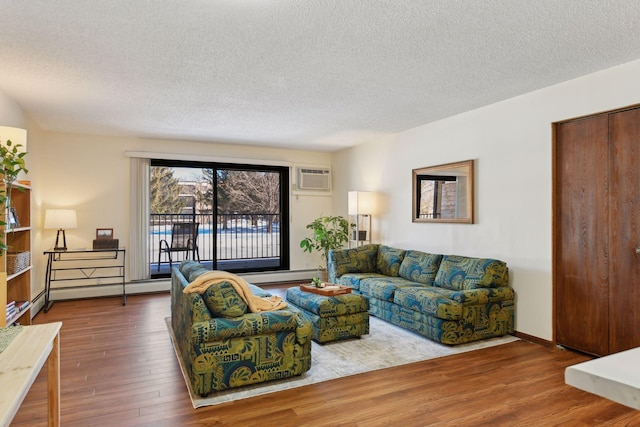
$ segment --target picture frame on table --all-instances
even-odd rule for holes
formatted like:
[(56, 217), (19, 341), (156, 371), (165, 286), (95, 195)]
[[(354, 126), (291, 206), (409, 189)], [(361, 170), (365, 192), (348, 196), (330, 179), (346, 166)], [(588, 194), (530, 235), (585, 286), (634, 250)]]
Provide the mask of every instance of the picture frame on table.
[(9, 228), (16, 228), (20, 227), (20, 224), (16, 209), (14, 207), (10, 207), (9, 209), (8, 216), (8, 222)]
[(114, 234), (113, 232), (113, 228), (97, 228), (96, 231), (96, 240), (109, 240), (113, 239)]

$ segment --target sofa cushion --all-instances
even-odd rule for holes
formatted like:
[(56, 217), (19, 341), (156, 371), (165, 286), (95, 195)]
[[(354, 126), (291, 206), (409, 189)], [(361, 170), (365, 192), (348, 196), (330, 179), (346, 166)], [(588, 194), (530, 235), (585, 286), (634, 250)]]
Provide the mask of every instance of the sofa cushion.
[(357, 272), (360, 273), (375, 272), (378, 248), (379, 244), (371, 244), (355, 248), (343, 250), (332, 251), (332, 255), (331, 257), (333, 266), (337, 278), (347, 273)]
[(351, 293), (332, 296), (324, 296), (309, 292), (302, 291), (298, 288), (294, 287), (286, 290), (286, 300), (295, 306), (319, 316), (323, 318), (347, 315), (358, 313), (367, 312), (369, 308), (368, 301), (366, 298), (360, 295)]
[(513, 289), (505, 286), (504, 287), (486, 288), (481, 288), (469, 290), (456, 291), (450, 294), (450, 298), (455, 301), (461, 303), (465, 306), (483, 304), (506, 301), (513, 301), (515, 296)]
[[(244, 301), (229, 282), (223, 282), (219, 284), (210, 286), (201, 296), (205, 303), (212, 317), (219, 317), (230, 318), (242, 316), (243, 314), (247, 313), (248, 307)], [(179, 269), (188, 282), (192, 282), (204, 273), (211, 272), (210, 269), (195, 261), (188, 260), (181, 263)], [(256, 293), (264, 292), (259, 288), (251, 284), (250, 286), (253, 292)], [(259, 293), (258, 296), (265, 296)]]
[[(245, 337), (264, 335), (286, 331), (295, 331), (300, 328), (299, 314), (292, 310), (278, 310), (258, 313), (249, 313), (245, 316), (238, 318), (215, 318), (208, 322), (203, 322), (193, 326), (195, 342), (205, 343), (222, 339), (227, 340), (234, 337), (247, 338)], [(221, 349), (228, 350), (228, 344), (219, 345)], [(306, 332), (310, 335), (311, 325), (307, 322), (308, 328)]]
[(399, 276), (409, 280), (425, 284), (430, 286), (433, 285), (439, 267), (443, 256), (439, 254), (432, 254), (414, 250), (407, 250), (399, 270)]
[(210, 312), (212, 317), (221, 318), (232, 318), (241, 316), (247, 313), (248, 306), (229, 282), (223, 282), (215, 285), (211, 285), (201, 296)]
[(462, 318), (463, 308), (463, 304), (455, 301), (449, 297), (455, 292), (447, 289), (432, 287), (428, 287), (404, 287), (396, 290), (394, 298), (394, 303), (406, 309), (419, 312), (427, 315), (447, 320), (458, 320)]
[(377, 278), (363, 278), (360, 283), (360, 292), (365, 296), (387, 301), (394, 301), (394, 292), (401, 287), (412, 287), (416, 286), (416, 282), (409, 281), (403, 278), (397, 277), (382, 276)]
[[(230, 283), (223, 282), (219, 284), (210, 286), (202, 296), (205, 303), (210, 312), (212, 317), (223, 318), (232, 318), (241, 316), (249, 312), (248, 306)], [(270, 293), (252, 284), (248, 285), (255, 296), (263, 298), (271, 296)]]
[(506, 264), (502, 261), (494, 259), (477, 258), (449, 255), (443, 257), (439, 270), (435, 279), (434, 286), (454, 290), (464, 290), (480, 288), (500, 287), (508, 285), (508, 270)]
[(203, 274), (212, 270), (204, 266), (198, 262), (190, 260), (186, 260), (181, 263), (179, 267), (179, 270), (187, 281), (189, 283), (193, 281), (198, 277)]
[(364, 279), (375, 277), (387, 277), (377, 273), (348, 273), (339, 277), (336, 281), (336, 283), (344, 286), (348, 286), (356, 290), (360, 290), (360, 282)]
[(405, 250), (388, 247), (390, 246), (381, 245), (378, 250), (376, 261), (376, 271), (381, 274), (397, 278), (399, 269), (405, 254)]

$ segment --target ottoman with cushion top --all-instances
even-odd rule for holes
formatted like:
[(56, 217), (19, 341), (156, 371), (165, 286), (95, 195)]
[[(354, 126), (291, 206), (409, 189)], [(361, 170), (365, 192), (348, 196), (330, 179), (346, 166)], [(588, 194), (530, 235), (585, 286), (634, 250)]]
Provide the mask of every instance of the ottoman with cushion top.
[(300, 310), (307, 320), (311, 321), (313, 328), (313, 339), (317, 342), (322, 343), (344, 339), (359, 337), (369, 333), (369, 305), (368, 300), (365, 296), (351, 293), (332, 296), (325, 296), (303, 291), (298, 287), (293, 287), (286, 290), (286, 301)]

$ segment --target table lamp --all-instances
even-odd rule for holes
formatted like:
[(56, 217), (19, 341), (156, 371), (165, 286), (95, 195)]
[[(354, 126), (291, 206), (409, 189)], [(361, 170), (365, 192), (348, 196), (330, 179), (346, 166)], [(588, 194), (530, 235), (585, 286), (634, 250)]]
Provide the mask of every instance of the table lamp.
[[(44, 228), (51, 229), (58, 229), (54, 250), (59, 251), (67, 251), (65, 229), (72, 229), (77, 227), (77, 218), (75, 210), (61, 209), (47, 209), (45, 215), (45, 221)], [(62, 233), (62, 246), (60, 246), (60, 236)]]

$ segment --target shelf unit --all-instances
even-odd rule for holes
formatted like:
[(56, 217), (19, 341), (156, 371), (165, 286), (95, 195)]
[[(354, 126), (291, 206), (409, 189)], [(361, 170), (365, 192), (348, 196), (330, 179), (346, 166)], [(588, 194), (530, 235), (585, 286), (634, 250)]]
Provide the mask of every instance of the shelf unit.
[(371, 243), (371, 215), (365, 214), (360, 214), (356, 215), (349, 215), (349, 222), (350, 226), (349, 235), (349, 248), (357, 247)]
[[(15, 211), (18, 223), (11, 223), (6, 216), (5, 209), (0, 209), (0, 216), (7, 225), (4, 228), (4, 240), (7, 247), (7, 252), (0, 256), (0, 271), (6, 274), (6, 280), (0, 279), (0, 327), (16, 324), (31, 325), (31, 273), (32, 267), (31, 234), (31, 187), (25, 182), (19, 181), (13, 184), (11, 191), (11, 206)], [(29, 255), (25, 267), (18, 271), (7, 273), (9, 254), (19, 253), (23, 255), (26, 251)], [(16, 313), (7, 319), (7, 303), (11, 301), (16, 301)], [(18, 311), (19, 302), (26, 302), (26, 306)], [(0, 180), (0, 191), (6, 191), (4, 184)]]

